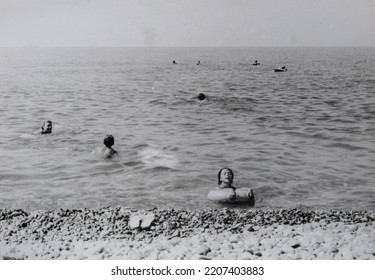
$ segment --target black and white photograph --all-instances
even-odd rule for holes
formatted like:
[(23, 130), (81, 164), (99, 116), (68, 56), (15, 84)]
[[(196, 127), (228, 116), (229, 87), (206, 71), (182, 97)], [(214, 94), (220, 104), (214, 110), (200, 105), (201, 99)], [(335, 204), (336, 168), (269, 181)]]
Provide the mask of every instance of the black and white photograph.
[[(375, 0), (0, 0), (0, 259), (5, 261), (54, 260), (306, 260), (375, 260)], [(216, 276), (219, 271), (213, 270), (208, 275)], [(125, 269), (115, 272), (126, 276)]]

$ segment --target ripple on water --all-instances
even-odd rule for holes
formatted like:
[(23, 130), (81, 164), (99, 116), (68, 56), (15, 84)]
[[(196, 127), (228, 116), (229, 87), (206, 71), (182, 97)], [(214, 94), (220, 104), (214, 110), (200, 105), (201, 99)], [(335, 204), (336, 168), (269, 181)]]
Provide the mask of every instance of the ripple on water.
[[(36, 53), (29, 50), (11, 50), (12, 62), (0, 65), (0, 75), (5, 82), (0, 84), (0, 104), (7, 104), (0, 108), (1, 156), (0, 205), (6, 207), (27, 205), (31, 208), (111, 205), (116, 204), (137, 207), (157, 206), (174, 207), (223, 207), (207, 201), (205, 195), (216, 182), (217, 171), (225, 165), (233, 168), (237, 185), (254, 187), (258, 200), (257, 207), (291, 207), (298, 205), (320, 208), (348, 208), (375, 209), (373, 200), (374, 132), (375, 100), (372, 93), (374, 61), (368, 58), (375, 56), (373, 49), (272, 48), (200, 49), (120, 49), (91, 49), (63, 50), (41, 49)], [(108, 134), (114, 135), (118, 156), (108, 160), (102, 159), (103, 137)], [(33, 134), (47, 118), (55, 122), (52, 135)], [(278, 75), (271, 70), (279, 63), (281, 57), (288, 58), (291, 71)], [(263, 63), (255, 69), (246, 63), (251, 52)], [(205, 58), (204, 67), (191, 67), (188, 61), (196, 61), (197, 54)], [(201, 92), (207, 95), (207, 101), (199, 103), (196, 97)], [(171, 54), (180, 62), (176, 68), (169, 64)], [(351, 61), (362, 61), (361, 66), (353, 72)], [(351, 57), (350, 61), (341, 60), (343, 56)]]

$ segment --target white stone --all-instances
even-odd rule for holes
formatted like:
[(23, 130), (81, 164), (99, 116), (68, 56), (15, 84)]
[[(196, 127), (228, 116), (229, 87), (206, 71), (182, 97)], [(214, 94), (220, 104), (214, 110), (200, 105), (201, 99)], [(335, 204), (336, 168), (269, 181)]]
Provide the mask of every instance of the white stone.
[(345, 248), (340, 248), (339, 253), (340, 254), (342, 255), (343, 259), (348, 260), (352, 260), (353, 258), (353, 256), (351, 250), (347, 247), (343, 247)]
[(152, 223), (155, 219), (155, 215), (152, 213), (148, 213), (147, 215), (143, 216), (141, 221), (141, 225), (140, 225), (142, 229), (148, 229), (150, 228)]
[(284, 244), (281, 248), (286, 254), (290, 254), (294, 253), (294, 249), (289, 245), (288, 244)]
[(130, 230), (131, 228), (131, 230), (139, 228), (141, 224), (142, 217), (138, 215), (134, 215), (136, 216), (131, 216), (129, 217), (128, 226)]
[(194, 246), (192, 249), (193, 254), (206, 255), (211, 251), (211, 248), (206, 245), (202, 244), (197, 244), (199, 245)]
[(229, 238), (229, 242), (232, 243), (238, 243), (236, 242), (240, 241), (240, 239), (238, 235), (236, 234), (234, 235), (233, 235)]
[(240, 260), (249, 260), (253, 259), (253, 255), (251, 253), (247, 252), (244, 252), (240, 254), (239, 257)]

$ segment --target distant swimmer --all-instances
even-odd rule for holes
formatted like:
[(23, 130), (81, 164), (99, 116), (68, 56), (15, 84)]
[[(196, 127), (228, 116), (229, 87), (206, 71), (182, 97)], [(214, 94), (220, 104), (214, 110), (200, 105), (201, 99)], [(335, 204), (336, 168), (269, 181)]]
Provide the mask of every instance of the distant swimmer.
[(200, 61), (199, 62), (198, 60), (197, 65), (200, 65)]
[(260, 65), (260, 64), (256, 59), (255, 61), (252, 65), (256, 66)]
[(43, 126), (41, 128), (41, 134), (48, 134), (52, 133), (52, 121), (48, 120), (49, 121), (44, 122)]
[(175, 60), (173, 60), (173, 64), (177, 64)]
[(200, 101), (204, 101), (206, 98), (206, 97), (203, 93), (199, 93), (198, 98)]
[(116, 152), (112, 147), (114, 144), (114, 137), (111, 135), (107, 135), (105, 139), (104, 137), (104, 142), (103, 142), (106, 148), (107, 148), (105, 153), (107, 158), (111, 158), (113, 155), (117, 154), (117, 150)]
[(286, 72), (287, 71), (286, 66), (282, 66), (282, 67), (275, 68), (274, 71), (277, 72)]

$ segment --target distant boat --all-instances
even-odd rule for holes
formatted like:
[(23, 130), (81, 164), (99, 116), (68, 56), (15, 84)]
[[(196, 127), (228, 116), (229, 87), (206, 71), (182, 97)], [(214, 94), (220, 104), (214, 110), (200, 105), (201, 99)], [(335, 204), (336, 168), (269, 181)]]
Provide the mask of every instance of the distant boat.
[(255, 62), (251, 65), (256, 66), (260, 65), (260, 64), (256, 59)]
[(274, 71), (277, 72), (286, 72), (287, 70), (285, 66), (283, 66), (281, 67), (275, 68)]

